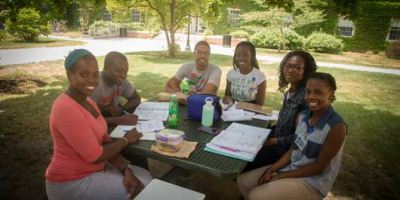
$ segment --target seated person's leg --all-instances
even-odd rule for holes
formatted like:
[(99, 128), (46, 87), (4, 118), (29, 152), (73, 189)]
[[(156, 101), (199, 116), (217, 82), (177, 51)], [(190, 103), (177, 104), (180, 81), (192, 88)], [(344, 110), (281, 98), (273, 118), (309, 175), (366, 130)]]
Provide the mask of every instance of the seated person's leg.
[(306, 200), (317, 200), (321, 198), (319, 192), (306, 183), (303, 178), (286, 178), (270, 182), (257, 187), (250, 191), (248, 197), (249, 200), (266, 200), (264, 199), (273, 200), (293, 200), (297, 199)]
[(259, 168), (242, 174), (238, 177), (237, 182), (239, 189), (242, 195), (247, 199), (248, 194), (253, 188), (257, 187), (260, 176), (264, 173), (268, 166), (264, 166), (264, 167)]

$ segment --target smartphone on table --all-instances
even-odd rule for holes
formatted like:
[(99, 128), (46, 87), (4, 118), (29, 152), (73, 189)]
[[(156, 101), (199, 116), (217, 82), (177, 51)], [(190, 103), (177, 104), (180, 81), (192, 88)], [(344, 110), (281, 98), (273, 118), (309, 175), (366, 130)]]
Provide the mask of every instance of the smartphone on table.
[(214, 135), (218, 135), (221, 131), (219, 129), (211, 127), (201, 126), (196, 130), (200, 130), (199, 131)]

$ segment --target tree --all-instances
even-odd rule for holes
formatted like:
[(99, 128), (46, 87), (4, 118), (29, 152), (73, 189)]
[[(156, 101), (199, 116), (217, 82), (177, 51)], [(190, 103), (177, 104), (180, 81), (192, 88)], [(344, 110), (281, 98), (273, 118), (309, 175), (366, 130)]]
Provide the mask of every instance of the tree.
[(168, 47), (169, 57), (175, 57), (176, 50), (175, 37), (175, 32), (180, 28), (184, 27), (184, 25), (188, 23), (188, 15), (199, 15), (202, 10), (199, 8), (204, 8), (211, 0), (133, 0), (134, 4), (140, 9), (146, 12), (150, 12), (157, 17), (162, 29), (165, 33)]
[(29, 42), (38, 40), (39, 35), (41, 34), (46, 35), (50, 33), (50, 29), (46, 21), (42, 21), (38, 11), (34, 9), (30, 8), (23, 8), (21, 9), (20, 9), (16, 17), (16, 21), (12, 23), (11, 19), (7, 19), (6, 24), (7, 31), (11, 33), (12, 34), (14, 34), (19, 38)]
[(112, 17), (112, 21), (119, 22), (126, 22), (130, 21), (132, 13), (133, 8), (135, 7), (132, 1), (128, 1), (112, 0), (108, 0), (106, 1), (107, 6), (106, 6), (108, 11), (111, 13)]
[(90, 22), (92, 16), (99, 12), (105, 5), (105, 0), (78, 0), (81, 10), (81, 18), (82, 18), (81, 22), (82, 33), (87, 34)]
[[(309, 0), (294, 0), (292, 6), (287, 0), (285, 4), (280, 4), (278, 5), (272, 1), (272, 5), (268, 4), (265, 4), (266, 0), (258, 0), (259, 5), (264, 11), (253, 11), (246, 13), (242, 15), (244, 23), (244, 28), (249, 30), (253, 32), (257, 32), (262, 31), (267, 29), (271, 29), (278, 28), (280, 33), (281, 41), (285, 41), (285, 34), (286, 30), (291, 30), (311, 24), (321, 22), (324, 20), (324, 15), (323, 10), (317, 9), (312, 8)], [(285, 42), (282, 42), (283, 49), (286, 49), (286, 45)], [(284, 6), (284, 8), (280, 8), (279, 5)]]

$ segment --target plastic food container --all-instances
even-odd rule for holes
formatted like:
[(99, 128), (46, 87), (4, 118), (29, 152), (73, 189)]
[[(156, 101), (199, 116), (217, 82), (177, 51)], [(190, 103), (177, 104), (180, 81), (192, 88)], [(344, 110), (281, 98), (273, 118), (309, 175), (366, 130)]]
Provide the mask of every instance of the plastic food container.
[(185, 134), (183, 131), (172, 129), (164, 129), (155, 134), (156, 141), (156, 145), (160, 150), (170, 152), (174, 152), (178, 151), (181, 146), (185, 136)]

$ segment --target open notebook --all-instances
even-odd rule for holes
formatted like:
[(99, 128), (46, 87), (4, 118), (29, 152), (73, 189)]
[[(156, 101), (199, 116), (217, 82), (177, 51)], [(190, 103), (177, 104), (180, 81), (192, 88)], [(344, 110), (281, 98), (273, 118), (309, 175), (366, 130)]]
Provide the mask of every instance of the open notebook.
[(203, 150), (215, 153), (231, 157), (248, 161), (253, 161), (256, 155), (263, 145), (269, 134), (271, 130), (269, 129), (261, 128), (253, 126), (246, 125), (238, 123), (233, 123), (218, 135), (213, 138), (210, 142), (206, 144), (206, 148)]

